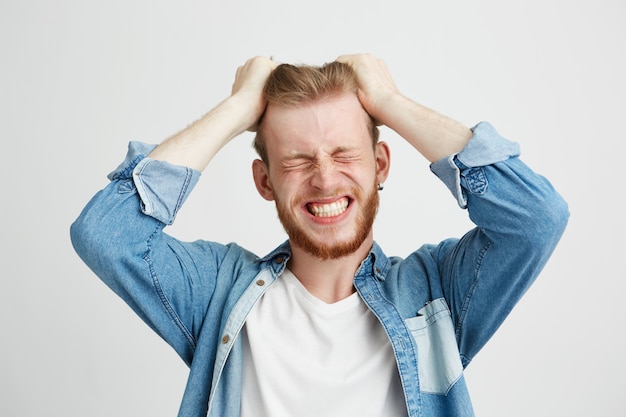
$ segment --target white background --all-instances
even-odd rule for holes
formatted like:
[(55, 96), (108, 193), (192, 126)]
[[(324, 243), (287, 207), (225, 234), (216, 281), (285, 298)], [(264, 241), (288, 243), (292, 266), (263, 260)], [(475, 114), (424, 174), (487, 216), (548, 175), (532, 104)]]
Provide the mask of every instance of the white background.
[[(105, 175), (123, 159), (129, 139), (158, 143), (210, 109), (229, 93), (236, 68), (252, 55), (271, 55), (279, 62), (322, 64), (343, 53), (372, 52), (386, 61), (400, 89), (415, 100), (470, 125), (487, 119), (505, 136), (522, 144), (523, 160), (549, 178), (570, 204), (571, 222), (559, 246), (537, 282), (488, 345), (468, 368), (467, 377), (478, 416), (623, 416), (624, 373), (626, 366), (623, 301), (625, 292), (623, 194), (622, 170), (626, 89), (626, 6), (618, 0), (444, 1), (354, 0), (176, 1), (1, 0), (0, 7), (0, 122), (2, 183), (0, 273), (0, 416), (175, 416), (188, 372), (178, 357), (81, 263), (70, 246), (68, 228), (90, 197), (107, 183)], [(262, 255), (285, 239), (272, 205), (258, 197), (251, 181), (251, 135), (244, 135), (218, 154), (169, 232), (185, 240), (204, 238), (223, 242), (236, 241)], [(392, 148), (392, 172), (384, 191), (374, 235), (388, 254), (404, 256), (422, 244), (460, 235), (470, 227), (465, 214), (429, 170), (425, 160), (389, 130), (382, 131)]]

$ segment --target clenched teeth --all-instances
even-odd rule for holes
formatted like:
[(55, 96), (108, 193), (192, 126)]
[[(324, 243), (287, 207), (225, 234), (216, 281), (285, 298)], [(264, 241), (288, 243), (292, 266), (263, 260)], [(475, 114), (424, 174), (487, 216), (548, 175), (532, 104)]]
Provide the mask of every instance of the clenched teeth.
[(339, 200), (329, 204), (309, 204), (308, 207), (310, 213), (317, 217), (331, 217), (336, 216), (346, 211), (348, 206), (349, 202), (347, 198), (343, 198)]

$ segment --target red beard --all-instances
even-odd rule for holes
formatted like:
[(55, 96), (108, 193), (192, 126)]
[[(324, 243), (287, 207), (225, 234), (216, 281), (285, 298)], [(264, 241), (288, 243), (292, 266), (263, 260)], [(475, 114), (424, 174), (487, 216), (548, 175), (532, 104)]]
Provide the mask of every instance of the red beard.
[[(290, 214), (290, 210), (276, 196), (276, 206), (279, 218), (289, 238), (291, 244), (301, 248), (310, 254), (323, 260), (332, 259), (337, 259), (354, 253), (363, 243), (368, 236), (372, 228), (379, 204), (379, 197), (375, 183), (367, 197), (364, 201), (362, 194), (356, 190), (354, 193), (356, 200), (364, 202), (357, 216), (354, 236), (351, 239), (333, 244), (328, 244), (314, 240), (312, 236), (300, 225), (296, 221), (294, 217)], [(329, 227), (329, 234), (333, 230)], [(296, 199), (296, 201), (301, 201), (301, 199)]]

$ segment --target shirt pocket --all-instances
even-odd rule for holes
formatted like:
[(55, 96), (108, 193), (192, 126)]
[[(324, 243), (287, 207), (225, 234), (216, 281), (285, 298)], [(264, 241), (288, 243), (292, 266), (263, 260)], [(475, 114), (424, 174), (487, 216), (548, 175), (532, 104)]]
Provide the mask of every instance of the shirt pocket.
[(418, 367), (420, 390), (425, 393), (440, 394), (446, 394), (453, 385), (462, 376), (463, 369), (457, 345), (450, 311), (445, 300), (441, 298), (432, 301), (424, 307), (418, 311), (418, 316), (406, 319), (405, 323), (410, 331), (417, 345)]

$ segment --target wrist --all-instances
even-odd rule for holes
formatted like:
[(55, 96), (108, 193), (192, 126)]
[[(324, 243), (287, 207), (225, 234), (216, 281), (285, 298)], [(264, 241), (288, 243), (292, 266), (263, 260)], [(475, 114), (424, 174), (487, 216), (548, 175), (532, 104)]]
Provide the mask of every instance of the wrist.
[(254, 130), (265, 108), (265, 102), (262, 97), (248, 95), (242, 92), (239, 92), (232, 95), (223, 102), (228, 112), (233, 115), (239, 129), (239, 134), (247, 130)]
[(396, 91), (388, 91), (388, 92), (380, 94), (372, 102), (371, 108), (366, 107), (366, 110), (375, 121), (377, 124), (381, 124), (393, 129), (394, 121), (407, 105), (407, 99), (400, 93)]

